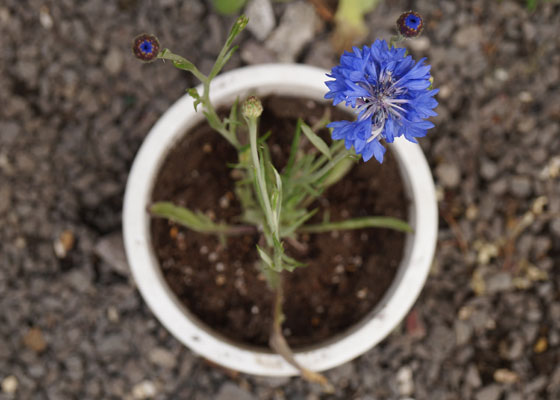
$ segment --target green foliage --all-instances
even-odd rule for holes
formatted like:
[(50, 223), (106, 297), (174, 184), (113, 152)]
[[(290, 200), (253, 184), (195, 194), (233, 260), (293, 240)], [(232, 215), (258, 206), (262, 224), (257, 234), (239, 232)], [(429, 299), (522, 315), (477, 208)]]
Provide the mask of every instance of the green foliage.
[(204, 110), (203, 113), (207, 119), (210, 126), (219, 133), (235, 147), (240, 149), (240, 145), (236, 132), (237, 122), (232, 120), (232, 118), (221, 120), (217, 114), (209, 98), (210, 88), (210, 83), (215, 76), (220, 72), (236, 50), (237, 46), (232, 46), (234, 40), (241, 31), (246, 27), (248, 20), (246, 16), (243, 15), (237, 18), (230, 31), (226, 42), (218, 55), (216, 60), (208, 76), (204, 75), (192, 62), (181, 56), (172, 53), (169, 49), (165, 48), (158, 54), (158, 58), (172, 61), (174, 66), (178, 68), (192, 73), (203, 85), (203, 92), (202, 96), (194, 89), (188, 89), (188, 93), (193, 97), (195, 112), (197, 109), (198, 105), (202, 104)]
[(187, 91), (190, 96), (193, 97), (194, 101), (194, 106), (196, 112), (197, 110), (197, 108), (200, 103), (202, 103), (202, 99), (199, 94), (196, 88), (191, 88), (187, 90)]
[(212, 0), (213, 6), (218, 13), (225, 15), (230, 15), (238, 13), (245, 4), (247, 0)]
[(526, 0), (526, 6), (528, 10), (533, 11), (535, 10), (538, 2), (538, 0)]
[(301, 129), (305, 135), (316, 148), (330, 160), (332, 159), (331, 153), (326, 143), (317, 135), (313, 132), (309, 126), (304, 123), (300, 123)]
[(202, 233), (226, 233), (229, 229), (227, 225), (214, 223), (209, 217), (199, 212), (197, 213), (193, 212), (186, 208), (177, 206), (169, 202), (157, 202), (150, 207), (150, 211), (153, 215), (167, 219), (180, 224), (194, 231)]
[(338, 7), (335, 15), (336, 29), (333, 38), (335, 47), (340, 51), (347, 49), (357, 42), (363, 39), (368, 34), (368, 28), (364, 19), (366, 14), (375, 8), (381, 0), (339, 0)]
[(315, 225), (308, 225), (300, 229), (302, 232), (315, 233), (344, 230), (349, 230), (367, 228), (387, 228), (407, 233), (409, 233), (413, 231), (409, 224), (399, 219), (388, 217), (365, 217), (361, 218), (357, 218), (338, 222), (327, 222)]
[[(193, 63), (167, 49), (160, 52), (158, 58), (171, 61), (175, 67), (190, 72), (201, 81), (203, 88), (202, 95), (194, 88), (188, 89), (188, 93), (194, 100), (195, 111), (201, 105), (210, 126), (222, 135), (238, 150), (238, 162), (229, 166), (234, 169), (236, 179), (235, 192), (243, 211), (238, 220), (248, 225), (231, 226), (214, 222), (204, 214), (165, 202), (156, 203), (149, 209), (154, 215), (169, 219), (197, 232), (220, 235), (261, 232), (262, 238), (257, 248), (265, 275), (271, 279), (269, 283), (274, 288), (273, 277), (283, 270), (291, 271), (303, 264), (288, 256), (284, 249), (284, 241), (288, 240), (297, 243), (299, 232), (315, 233), (339, 230), (378, 227), (410, 232), (410, 227), (404, 222), (393, 218), (379, 217), (367, 217), (335, 222), (326, 221), (320, 224), (306, 225), (319, 210), (309, 208), (328, 187), (343, 179), (358, 159), (354, 152), (345, 149), (343, 141), (336, 141), (329, 145), (316, 132), (331, 122), (328, 111), (312, 128), (301, 119), (297, 121), (286, 166), (280, 171), (273, 165), (267, 141), (271, 131), (259, 136), (258, 129), (258, 118), (262, 111), (259, 99), (250, 96), (240, 107), (237, 99), (226, 118), (220, 119), (209, 99), (210, 83), (221, 70), (237, 48), (232, 45), (236, 36), (244, 29), (248, 22), (247, 17), (241, 16), (235, 22), (208, 76), (201, 73)], [(357, 18), (376, 4), (377, 0), (342, 0), (341, 5), (348, 16), (351, 12)], [(234, 2), (228, 2), (228, 6), (234, 7)], [(215, 1), (223, 6), (226, 2)], [(241, 124), (241, 116), (245, 123)]]

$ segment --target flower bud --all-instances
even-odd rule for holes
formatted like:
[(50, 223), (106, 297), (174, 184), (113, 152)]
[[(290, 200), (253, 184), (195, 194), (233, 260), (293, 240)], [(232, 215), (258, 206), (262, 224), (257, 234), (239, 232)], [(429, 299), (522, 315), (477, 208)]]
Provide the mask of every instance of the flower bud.
[(254, 96), (250, 96), (242, 105), (242, 115), (246, 118), (250, 119), (257, 118), (262, 114), (263, 110), (262, 104), (258, 98)]
[(159, 53), (160, 49), (160, 45), (158, 39), (153, 35), (146, 34), (142, 34), (138, 36), (133, 40), (132, 49), (135, 57), (145, 62), (149, 62), (154, 61), (157, 57)]
[(402, 36), (408, 38), (412, 38), (416, 37), (420, 35), (423, 29), (423, 20), (421, 15), (413, 11), (409, 11), (400, 15), (397, 21), (397, 27), (399, 31)]

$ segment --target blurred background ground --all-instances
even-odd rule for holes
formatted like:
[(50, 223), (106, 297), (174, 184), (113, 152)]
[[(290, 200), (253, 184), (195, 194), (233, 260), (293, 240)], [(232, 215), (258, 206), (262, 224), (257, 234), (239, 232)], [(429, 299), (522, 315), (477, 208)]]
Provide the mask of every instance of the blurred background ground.
[[(230, 400), (271, 399), (431, 399), (522, 400), (560, 399), (560, 4), (541, 0), (533, 12), (524, 2), (507, 0), (385, 1), (367, 16), (368, 42), (391, 36), (398, 13), (412, 8), (423, 14), (427, 23), (423, 38), (406, 44), (415, 57), (428, 57), (440, 94), (436, 126), (421, 143), (434, 172), (440, 196), (440, 230), (436, 262), (423, 293), (403, 326), (363, 357), (326, 373), (338, 388), (332, 397), (297, 379), (265, 379), (232, 374), (209, 365), (178, 343), (155, 319), (132, 284), (121, 249), (121, 208), (127, 173), (140, 144), (154, 122), (194, 81), (186, 74), (167, 67), (138, 63), (129, 52), (131, 38), (144, 31), (157, 33), (162, 43), (207, 70), (224, 40), (233, 18), (220, 16), (201, 0), (36, 1), (2, 0), (0, 10), (0, 399), (207, 399)], [(226, 69), (248, 64), (276, 61), (294, 61), (331, 68), (339, 58), (329, 41), (332, 28), (308, 1), (272, 2), (273, 13), (240, 37), (240, 49)], [(254, 2), (266, 11), (267, 0)]]

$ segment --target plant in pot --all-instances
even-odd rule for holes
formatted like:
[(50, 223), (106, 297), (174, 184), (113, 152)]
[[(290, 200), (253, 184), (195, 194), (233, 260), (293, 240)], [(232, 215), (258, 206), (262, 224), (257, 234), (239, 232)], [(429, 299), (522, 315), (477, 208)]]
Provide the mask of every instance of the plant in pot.
[[(152, 129), (136, 157), (127, 185), (123, 215), (126, 252), (139, 290), (158, 318), (176, 337), (199, 354), (226, 367), (253, 374), (279, 376), (301, 373), (305, 378), (330, 387), (320, 371), (339, 365), (365, 352), (393, 330), (413, 304), (427, 275), (435, 247), (437, 214), (434, 186), (429, 169), (415, 138), (423, 136), (434, 125), (428, 120), (437, 104), (431, 84), (430, 67), (414, 60), (394, 44), (421, 31), (423, 19), (412, 11), (398, 18), (399, 34), (388, 44), (382, 40), (344, 55), (325, 81), (325, 70), (299, 65), (268, 65), (248, 67), (217, 76), (235, 50), (231, 43), (248, 22), (243, 16), (236, 21), (208, 76), (187, 59), (162, 48), (154, 35), (140, 35), (133, 41), (134, 54), (143, 61), (168, 60), (176, 67), (190, 72), (202, 82), (170, 108)], [(323, 98), (331, 99), (336, 108), (324, 103)], [(347, 110), (357, 113), (355, 121)], [(392, 151), (386, 152), (383, 140)], [(274, 353), (265, 348), (267, 341)]]

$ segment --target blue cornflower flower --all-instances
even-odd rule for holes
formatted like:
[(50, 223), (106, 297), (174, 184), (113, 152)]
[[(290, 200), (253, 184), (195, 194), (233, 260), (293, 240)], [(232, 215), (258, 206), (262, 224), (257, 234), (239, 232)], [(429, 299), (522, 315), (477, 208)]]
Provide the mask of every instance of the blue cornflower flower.
[(324, 97), (333, 100), (333, 105), (343, 102), (348, 106), (354, 108), (358, 116), (356, 121), (335, 121), (327, 126), (333, 128), (332, 139), (344, 139), (347, 150), (353, 146), (357, 154), (361, 154), (365, 162), (373, 156), (381, 163), (386, 149), (380, 142), (381, 138), (390, 143), (397, 137), (404, 136), (407, 140), (416, 143), (415, 137), (424, 137), (428, 129), (435, 126), (425, 118), (437, 115), (433, 110), (438, 104), (433, 97), (439, 89), (431, 89), (430, 65), (424, 65), (425, 58), (415, 63), (411, 56), (406, 56), (405, 48), (389, 48), (385, 40), (376, 40), (371, 47), (365, 46), (361, 49), (354, 47), (352, 53), (346, 52), (341, 56), (340, 64), (334, 67), (328, 76), (335, 79), (325, 82), (330, 91)]
[(135, 56), (139, 59), (146, 62), (154, 61), (157, 57), (160, 49), (160, 45), (158, 39), (153, 35), (145, 34), (141, 34), (134, 39), (132, 49)]

